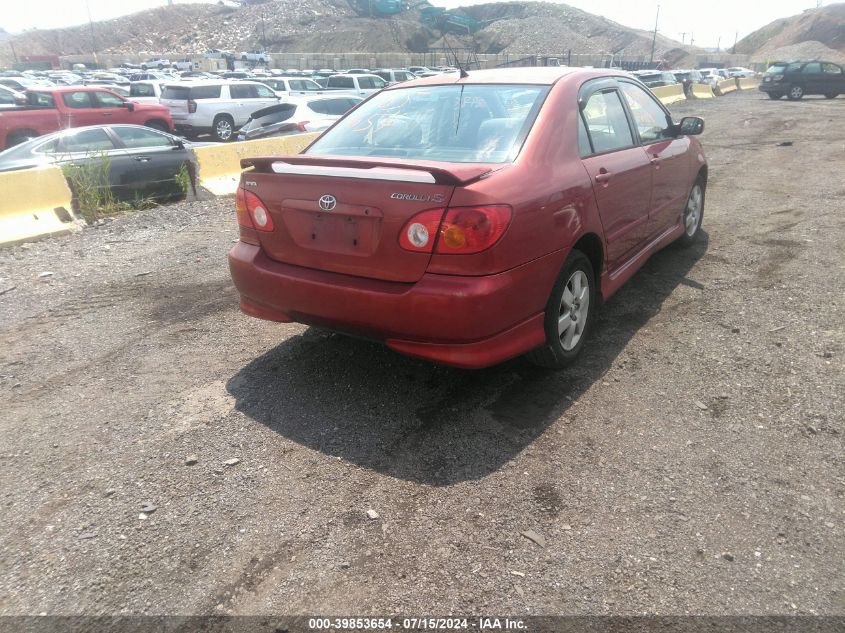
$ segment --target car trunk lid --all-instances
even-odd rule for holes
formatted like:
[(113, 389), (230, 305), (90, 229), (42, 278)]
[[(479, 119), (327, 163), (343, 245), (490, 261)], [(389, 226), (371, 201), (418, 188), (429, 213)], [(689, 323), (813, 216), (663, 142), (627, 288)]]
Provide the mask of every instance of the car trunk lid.
[(264, 203), (273, 221), (274, 231), (258, 231), (262, 249), (271, 258), (280, 262), (316, 269), (376, 279), (411, 283), (420, 279), (428, 266), (431, 254), (404, 250), (399, 243), (400, 233), (408, 220), (421, 211), (447, 207), (456, 186), (474, 179), (490, 171), (490, 165), (463, 165), (453, 168), (424, 161), (417, 162), (297, 156), (296, 157), (244, 159), (241, 166), (254, 168), (242, 176), (242, 186), (256, 194)]

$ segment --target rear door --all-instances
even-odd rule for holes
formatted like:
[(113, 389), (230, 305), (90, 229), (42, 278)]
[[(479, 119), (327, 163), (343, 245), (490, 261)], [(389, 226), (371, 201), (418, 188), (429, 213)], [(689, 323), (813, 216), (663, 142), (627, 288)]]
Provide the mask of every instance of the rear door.
[(67, 123), (66, 127), (80, 127), (90, 125), (98, 125), (105, 122), (101, 112), (97, 108), (91, 97), (91, 92), (87, 90), (78, 90), (58, 93), (62, 101), (67, 119)]
[(79, 170), (80, 176), (103, 192), (110, 190), (118, 198), (126, 198), (125, 175), (131, 173), (133, 166), (125, 154), (103, 128), (92, 128), (70, 132), (63, 135), (56, 149), (56, 159), (59, 164), (67, 165), (70, 170)]
[(607, 245), (607, 258), (611, 268), (616, 267), (640, 248), (649, 236), (649, 209), (652, 185), (652, 166), (644, 151), (636, 142), (619, 92), (614, 81), (589, 82), (586, 90), (582, 89), (580, 100), (582, 136), (586, 135), (587, 147), (581, 146), (589, 153), (581, 159), (591, 179)]
[(802, 78), (805, 94), (823, 94), (825, 90), (825, 83), (820, 62), (811, 62), (804, 65), (801, 71)]
[(824, 94), (840, 94), (845, 93), (845, 72), (843, 72), (843, 68), (836, 64), (832, 63), (822, 63), (822, 71), (824, 86)]

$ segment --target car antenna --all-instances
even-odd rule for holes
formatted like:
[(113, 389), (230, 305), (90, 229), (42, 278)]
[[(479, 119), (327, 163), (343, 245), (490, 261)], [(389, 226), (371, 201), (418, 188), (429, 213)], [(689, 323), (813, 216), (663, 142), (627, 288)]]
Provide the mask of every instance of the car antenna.
[(445, 32), (443, 35), (443, 40), (449, 50), (449, 51), (454, 59), (455, 63), (459, 70), (459, 75), (461, 79), (466, 78), (469, 76), (467, 71), (463, 67), (461, 64), (457, 54), (452, 47), (448, 40)]

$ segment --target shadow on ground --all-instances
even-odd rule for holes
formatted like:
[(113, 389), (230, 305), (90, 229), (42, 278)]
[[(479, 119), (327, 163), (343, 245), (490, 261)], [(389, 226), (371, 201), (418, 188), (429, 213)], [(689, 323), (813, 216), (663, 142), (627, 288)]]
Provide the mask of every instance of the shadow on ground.
[(573, 401), (605, 374), (632, 336), (660, 310), (663, 302), (680, 283), (701, 290), (701, 284), (687, 278), (687, 273), (708, 249), (707, 233), (690, 249), (670, 248), (658, 253), (599, 312), (587, 347), (575, 367), (559, 372), (544, 371), (519, 358), (496, 367), (478, 371), (467, 371), (437, 366), (397, 355), (381, 345), (312, 329), (289, 339), (248, 364), (229, 380), (226, 388), (236, 399), (236, 409), (296, 443), (394, 477), (430, 485), (448, 485), (489, 475), (513, 458), (567, 410)]

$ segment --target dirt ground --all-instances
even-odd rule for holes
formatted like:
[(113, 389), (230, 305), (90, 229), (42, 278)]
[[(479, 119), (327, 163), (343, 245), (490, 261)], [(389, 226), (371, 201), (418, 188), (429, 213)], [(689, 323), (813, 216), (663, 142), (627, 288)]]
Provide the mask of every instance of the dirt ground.
[[(756, 91), (675, 106), (677, 115), (700, 114), (708, 121), (703, 140), (711, 164), (703, 237), (697, 247), (661, 251), (603, 308), (581, 362), (571, 370), (549, 373), (518, 359), (478, 373), (444, 368), (400, 356), (379, 345), (305, 328), (250, 319), (239, 312), (224, 256), (237, 234), (232, 199), (187, 203), (135, 213), (76, 234), (0, 250), (0, 293), (0, 330), (0, 614), (625, 614), (845, 614), (845, 453), (843, 439), (845, 264), (845, 98), (772, 102)], [(543, 546), (520, 534), (534, 530)]]

